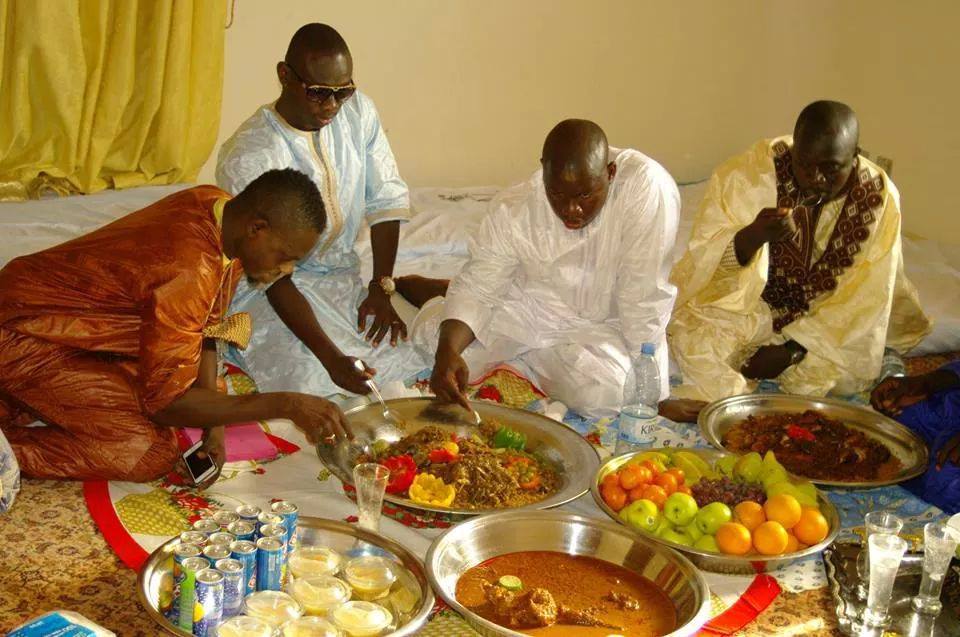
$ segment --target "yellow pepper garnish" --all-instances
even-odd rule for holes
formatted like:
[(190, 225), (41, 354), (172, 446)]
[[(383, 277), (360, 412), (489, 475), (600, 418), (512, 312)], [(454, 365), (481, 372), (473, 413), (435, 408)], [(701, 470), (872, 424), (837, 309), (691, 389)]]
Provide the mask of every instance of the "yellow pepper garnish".
[(451, 505), (455, 497), (455, 490), (453, 486), (447, 484), (440, 478), (428, 473), (419, 473), (409, 488), (410, 499), (419, 504), (447, 507)]
[(459, 454), (459, 446), (456, 442), (450, 441), (442, 443), (442, 447), (450, 452), (455, 455)]

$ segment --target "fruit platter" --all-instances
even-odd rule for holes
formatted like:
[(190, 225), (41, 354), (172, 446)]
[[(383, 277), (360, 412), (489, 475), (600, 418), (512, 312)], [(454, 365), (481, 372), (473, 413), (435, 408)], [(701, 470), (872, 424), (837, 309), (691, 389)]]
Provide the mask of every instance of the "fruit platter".
[(590, 490), (598, 506), (614, 520), (683, 553), (696, 565), (706, 570), (735, 574), (748, 574), (768, 571), (795, 560), (820, 552), (832, 542), (839, 531), (839, 519), (836, 509), (809, 481), (792, 476), (780, 464), (773, 453), (737, 455), (709, 449), (686, 449), (665, 448), (614, 456), (602, 465)]

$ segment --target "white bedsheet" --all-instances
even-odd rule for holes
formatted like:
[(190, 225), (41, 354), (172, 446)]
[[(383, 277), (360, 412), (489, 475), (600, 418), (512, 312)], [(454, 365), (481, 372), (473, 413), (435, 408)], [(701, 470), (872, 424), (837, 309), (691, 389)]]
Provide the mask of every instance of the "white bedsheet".
[[(397, 275), (415, 273), (427, 276), (449, 278), (457, 273), (467, 257), (467, 240), (477, 229), (491, 199), (500, 188), (492, 186), (462, 188), (419, 188), (411, 191), (412, 220), (403, 226), (396, 270)], [(187, 186), (176, 185), (103, 192), (95, 195), (48, 199), (28, 202), (0, 203), (0, 268), (14, 257), (45, 249), (96, 228)], [(918, 287), (923, 305), (935, 322), (934, 330), (913, 353), (925, 354), (960, 350), (960, 248), (932, 241), (904, 238), (903, 247), (907, 274)], [(694, 216), (706, 187), (703, 182), (680, 187), (683, 209), (673, 261), (682, 255), (688, 242)], [(366, 278), (370, 276), (371, 263), (368, 231), (363, 231), (357, 245)]]

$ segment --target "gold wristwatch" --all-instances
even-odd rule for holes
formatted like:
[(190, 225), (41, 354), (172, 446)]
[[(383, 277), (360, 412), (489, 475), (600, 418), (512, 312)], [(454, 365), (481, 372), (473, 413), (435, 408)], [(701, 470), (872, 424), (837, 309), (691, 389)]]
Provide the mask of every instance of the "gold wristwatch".
[(375, 282), (388, 297), (393, 295), (396, 291), (396, 284), (394, 279), (390, 276), (383, 276)]

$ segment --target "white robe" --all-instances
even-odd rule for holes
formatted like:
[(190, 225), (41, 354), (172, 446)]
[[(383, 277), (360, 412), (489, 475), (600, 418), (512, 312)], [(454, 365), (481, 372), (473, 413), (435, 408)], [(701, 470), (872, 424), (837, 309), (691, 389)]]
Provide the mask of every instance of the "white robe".
[[(359, 90), (343, 107), (331, 123), (318, 132), (301, 131), (290, 126), (271, 105), (260, 107), (224, 144), (218, 157), (217, 184), (233, 195), (241, 191), (260, 174), (272, 169), (295, 168), (312, 178), (320, 190), (329, 221), (314, 250), (296, 268), (292, 280), (310, 304), (325, 334), (347, 355), (359, 357), (378, 370), (378, 381), (404, 380), (422, 370), (427, 362), (406, 342), (393, 349), (387, 341), (374, 350), (357, 331), (357, 309), (367, 293), (354, 245), (362, 225), (409, 220), (409, 191), (401, 177), (373, 102)], [(231, 349), (228, 359), (249, 373), (262, 391), (295, 391), (324, 395), (341, 392), (317, 359), (278, 318), (265, 294), (241, 281), (230, 312), (245, 311), (253, 315), (254, 335), (246, 351)]]
[(567, 229), (549, 206), (540, 170), (527, 180), (498, 194), (470, 247), (471, 258), (452, 282), (445, 300), (424, 309), (417, 323), (413, 340), (425, 349), (435, 345), (440, 321), (454, 318), (469, 325), (478, 340), (463, 354), (474, 378), (501, 361), (516, 365), (553, 398), (586, 415), (610, 415), (621, 408), (626, 381), (632, 390), (631, 363), (646, 341), (656, 345), (662, 385), (661, 399), (669, 394), (668, 361), (665, 332), (675, 297), (675, 287), (669, 283), (670, 253), (676, 234), (681, 204), (676, 184), (664, 168), (636, 150), (623, 150), (616, 155), (617, 172), (602, 210), (588, 226), (579, 230)]

